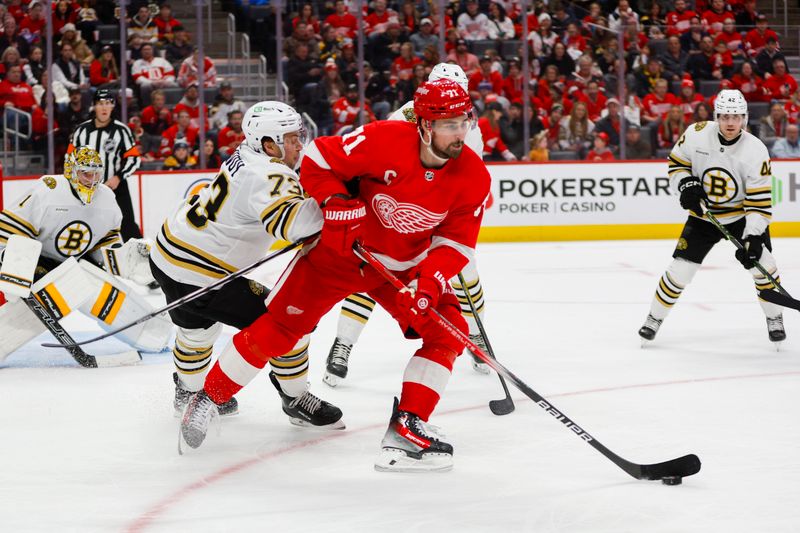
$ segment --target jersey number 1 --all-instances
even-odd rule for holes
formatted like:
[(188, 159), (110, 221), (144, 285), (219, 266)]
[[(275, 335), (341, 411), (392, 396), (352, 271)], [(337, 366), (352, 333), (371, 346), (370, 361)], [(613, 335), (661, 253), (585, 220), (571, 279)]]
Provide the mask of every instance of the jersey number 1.
[(342, 147), (348, 157), (354, 149), (367, 138), (363, 134), (364, 127), (361, 126), (349, 133), (342, 136)]
[(196, 195), (191, 202), (192, 207), (187, 213), (187, 219), (195, 228), (202, 229), (207, 225), (208, 220), (215, 221), (217, 212), (222, 206), (229, 192), (229, 183), (227, 177), (224, 173), (220, 173), (209, 186), (211, 190), (211, 194), (206, 202), (201, 204), (199, 200), (199, 195)]

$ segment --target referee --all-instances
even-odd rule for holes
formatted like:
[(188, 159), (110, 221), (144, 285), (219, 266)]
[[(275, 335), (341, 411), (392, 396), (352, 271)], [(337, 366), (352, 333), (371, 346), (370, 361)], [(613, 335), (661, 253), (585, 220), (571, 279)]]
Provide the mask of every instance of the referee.
[(83, 146), (89, 146), (98, 152), (104, 160), (104, 172), (103, 183), (113, 190), (122, 213), (121, 235), (125, 241), (142, 236), (134, 218), (132, 202), (127, 180), (140, 166), (140, 154), (135, 144), (134, 138), (128, 126), (117, 120), (111, 119), (115, 104), (114, 96), (109, 89), (98, 89), (93, 96), (94, 108), (94, 118), (81, 123), (76, 129), (67, 150), (68, 154)]

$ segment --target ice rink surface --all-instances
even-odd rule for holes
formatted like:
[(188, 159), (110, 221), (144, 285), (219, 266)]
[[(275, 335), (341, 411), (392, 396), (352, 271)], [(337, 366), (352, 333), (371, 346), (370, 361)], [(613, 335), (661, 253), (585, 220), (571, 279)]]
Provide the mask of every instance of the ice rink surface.
[[(335, 390), (320, 382), (325, 358), (334, 336), (338, 309), (326, 316), (311, 339), (311, 391), (343, 408), (346, 431), (317, 432), (291, 427), (265, 374), (239, 394), (240, 415), (222, 421), (220, 436), (213, 433), (200, 449), (178, 457), (170, 354), (147, 354), (139, 366), (91, 370), (78, 368), (65, 353), (38, 347), (44, 335), (0, 364), (0, 531), (297, 532), (750, 532), (797, 532), (800, 520), (800, 312), (785, 310), (788, 339), (778, 352), (768, 340), (763, 314), (756, 302), (752, 279), (733, 258), (733, 245), (720, 242), (663, 325), (655, 342), (642, 350), (636, 332), (646, 316), (658, 279), (670, 260), (671, 241), (481, 244), (478, 255), (487, 301), (486, 328), (501, 362), (614, 452), (631, 461), (651, 464), (695, 452), (703, 462), (702, 470), (678, 487), (633, 479), (514, 389), (517, 411), (505, 417), (492, 416), (486, 402), (503, 397), (497, 378), (474, 373), (465, 357), (458, 360), (448, 390), (430, 422), (440, 426), (455, 448), (455, 469), (443, 474), (391, 474), (374, 472), (373, 464), (406, 363), (417, 344), (406, 340), (385, 312), (377, 311), (352, 354), (349, 378)], [(775, 239), (774, 249), (785, 288), (800, 296), (800, 239)], [(100, 330), (84, 319), (69, 316), (67, 326), (83, 339)], [(95, 355), (120, 350), (123, 346), (112, 341), (88, 348)], [(259, 274), (266, 282), (273, 277), (277, 266)], [(230, 339), (227, 331), (217, 348)]]

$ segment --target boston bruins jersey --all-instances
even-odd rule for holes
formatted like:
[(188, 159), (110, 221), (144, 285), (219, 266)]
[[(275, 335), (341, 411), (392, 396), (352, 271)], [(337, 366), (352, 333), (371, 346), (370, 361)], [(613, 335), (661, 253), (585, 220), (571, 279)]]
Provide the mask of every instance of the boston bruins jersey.
[(279, 159), (272, 159), (249, 148), (243, 143), (222, 166), (214, 180), (186, 202), (182, 202), (173, 215), (164, 222), (156, 240), (155, 252), (150, 256), (158, 268), (178, 282), (196, 286), (204, 286), (253, 263), (267, 254), (272, 244), (277, 240), (294, 241), (320, 231), (322, 226), (322, 214), (316, 202), (305, 197), (296, 173)]
[[(484, 145), (481, 132), (477, 125), (473, 125), (473, 127), (468, 131), (464, 141), (467, 147), (473, 150), (478, 156), (482, 158), (483, 150)], [(416, 123), (416, 116), (413, 107), (413, 101), (409, 101), (390, 115), (387, 120), (401, 120)]]
[(74, 192), (68, 180), (62, 175), (52, 176), (48, 175), (40, 178), (32, 190), (7, 206), (0, 214), (0, 250), (5, 247), (8, 237), (15, 234), (34, 239), (42, 243), (41, 256), (60, 262), (72, 257), (77, 259), (91, 254), (96, 262), (102, 262), (99, 252), (101, 247), (121, 242), (120, 229), (122, 215), (112, 190), (101, 184), (95, 191), (90, 204), (84, 205)]
[(734, 222), (746, 215), (745, 235), (760, 234), (767, 228), (771, 217), (772, 196), (771, 191), (771, 164), (767, 148), (759, 139), (747, 132), (743, 132), (738, 140), (731, 144), (725, 142), (720, 133), (718, 122), (704, 121), (689, 126), (673, 148), (669, 156), (669, 173), (671, 184), (675, 190), (682, 179), (691, 176), (699, 178), (708, 197), (709, 211), (725, 224)]

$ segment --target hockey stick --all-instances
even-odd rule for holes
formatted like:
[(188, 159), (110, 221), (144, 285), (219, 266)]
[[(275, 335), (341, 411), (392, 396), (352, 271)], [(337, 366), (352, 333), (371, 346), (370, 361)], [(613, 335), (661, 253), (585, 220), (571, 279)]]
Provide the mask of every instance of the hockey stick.
[(59, 342), (56, 346), (65, 348), (79, 365), (87, 368), (108, 367), (132, 364), (141, 361), (141, 354), (135, 350), (98, 357), (90, 355), (83, 351), (69, 334), (50, 313), (41, 302), (32, 295), (29, 296), (22, 298), (28, 307)]
[(93, 338), (79, 342), (72, 341), (68, 344), (43, 343), (42, 346), (51, 348), (79, 346), (96, 342), (114, 335), (129, 328), (144, 322), (160, 314), (167, 312), (203, 295), (210, 291), (222, 286), (235, 279), (243, 276), (271, 260), (299, 247), (309, 239), (316, 238), (317, 234), (312, 235), (295, 241), (285, 247), (262, 258), (250, 265), (228, 275), (205, 287), (201, 287), (161, 308), (151, 312), (125, 325)]
[[(759, 271), (763, 275), (767, 278), (776, 290), (769, 289), (759, 290), (758, 294), (761, 299), (782, 306), (800, 310), (800, 302), (792, 297), (781, 285), (758, 261), (754, 260), (754, 265)], [(714, 215), (707, 211), (705, 213), (710, 222), (721, 232), (726, 239), (734, 244), (738, 250), (745, 250), (744, 245), (725, 228)]]
[[(468, 336), (455, 327), (434, 309), (430, 309), (426, 315), (459, 341), (538, 405), (582, 439), (635, 479), (656, 480), (667, 478), (680, 478), (696, 474), (702, 467), (697, 455), (691, 454), (660, 463), (642, 465), (630, 462), (611, 451), (575, 423), (522, 381), (498, 361), (490, 357), (471, 341)], [(396, 277), (367, 250), (358, 241), (354, 245), (354, 253), (369, 264), (398, 290), (406, 288), (402, 282)]]
[[(488, 355), (494, 359), (495, 356), (487, 335), (474, 303), (468, 287), (462, 274), (458, 273), (458, 278), (465, 293), (470, 310), (477, 324), (479, 330), (487, 349)], [(497, 374), (505, 394), (505, 398), (498, 400), (490, 400), (489, 405), (491, 412), (498, 416), (509, 414), (516, 409), (505, 381), (502, 375)]]

